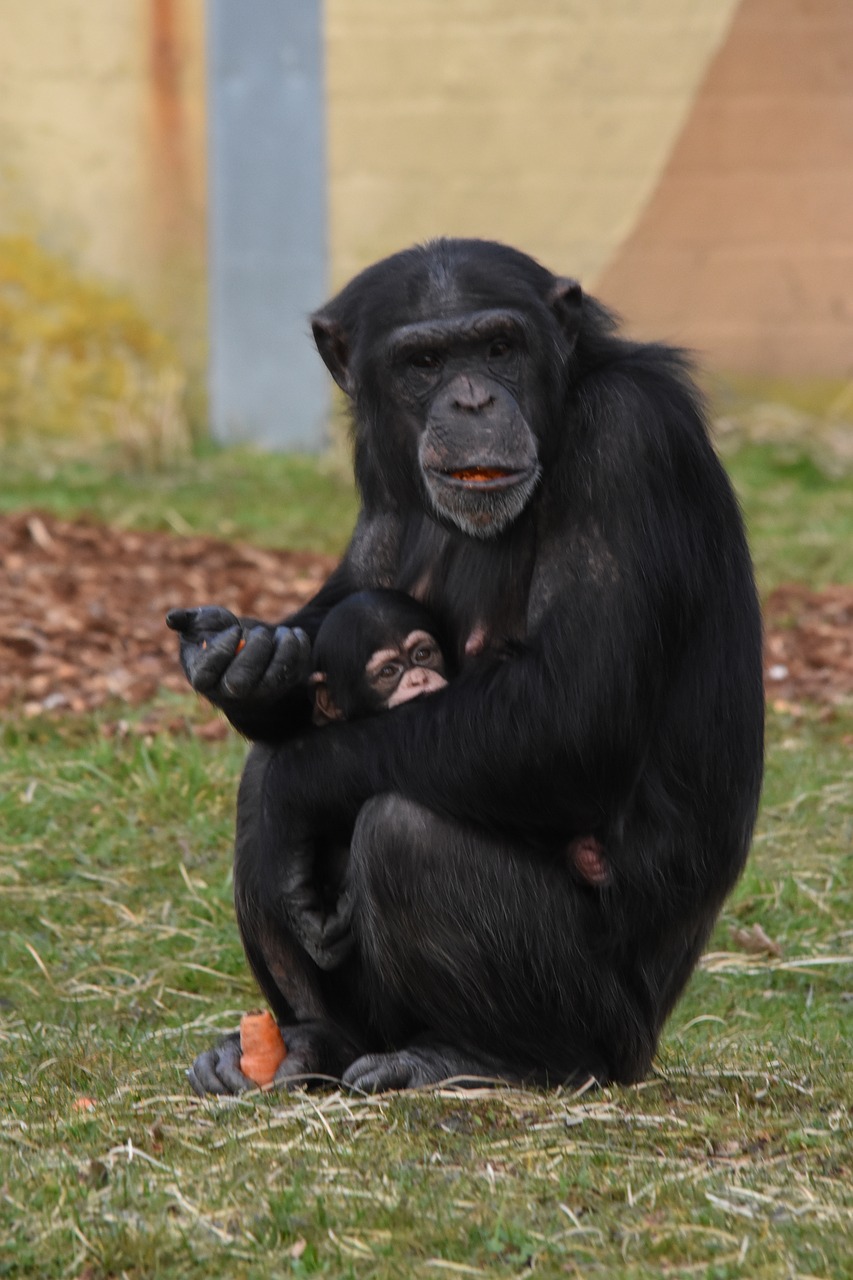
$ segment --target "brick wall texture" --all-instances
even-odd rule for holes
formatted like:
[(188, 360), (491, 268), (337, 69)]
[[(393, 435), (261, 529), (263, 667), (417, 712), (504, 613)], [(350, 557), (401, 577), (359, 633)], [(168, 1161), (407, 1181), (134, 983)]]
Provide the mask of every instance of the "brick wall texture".
[(655, 192), (634, 229), (597, 280), (600, 294), (621, 309), (639, 333), (670, 338), (697, 348), (709, 364), (724, 370), (795, 375), (853, 376), (853, 0), (742, 0), (726, 39), (712, 63)]
[[(528, 5), (508, 0), (325, 0), (330, 289), (374, 259), (414, 241), (440, 234), (483, 235), (519, 245), (562, 274), (574, 274), (623, 313), (631, 330), (692, 345), (720, 370), (849, 376), (853, 368), (853, 0), (539, 0)], [(40, 0), (35, 6), (0, 0), (0, 232), (24, 229), (89, 271), (129, 288), (182, 342), (190, 362), (203, 362), (205, 311), (204, 0)]]

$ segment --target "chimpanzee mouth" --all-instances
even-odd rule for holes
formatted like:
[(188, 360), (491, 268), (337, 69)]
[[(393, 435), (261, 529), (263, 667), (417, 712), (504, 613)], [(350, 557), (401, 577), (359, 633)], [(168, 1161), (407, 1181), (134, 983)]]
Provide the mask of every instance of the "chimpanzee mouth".
[(510, 487), (524, 480), (529, 475), (528, 470), (514, 470), (489, 466), (472, 466), (450, 471), (443, 471), (436, 473), (443, 482), (468, 489), (489, 490), (497, 490)]
[(469, 536), (481, 539), (495, 538), (519, 517), (532, 496), (540, 474), (538, 465), (513, 468), (485, 464), (458, 467), (451, 469), (424, 467), (427, 494), (434, 511), (442, 520), (448, 520)]

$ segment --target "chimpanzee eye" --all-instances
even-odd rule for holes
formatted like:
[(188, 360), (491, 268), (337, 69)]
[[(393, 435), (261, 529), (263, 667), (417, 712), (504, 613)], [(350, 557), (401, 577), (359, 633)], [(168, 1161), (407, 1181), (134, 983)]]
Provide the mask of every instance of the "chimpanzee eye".
[(378, 677), (383, 680), (390, 680), (398, 674), (399, 666), (398, 664), (387, 664), (378, 671)]
[(415, 662), (421, 664), (428, 662), (431, 658), (433, 654), (433, 650), (430, 646), (424, 645), (418, 647), (412, 655)]
[(491, 343), (489, 350), (489, 359), (503, 359), (512, 353), (512, 345), (507, 339), (497, 339)]
[(412, 353), (409, 361), (410, 367), (420, 370), (429, 371), (436, 371), (440, 369), (442, 364), (441, 357), (435, 352), (427, 351)]

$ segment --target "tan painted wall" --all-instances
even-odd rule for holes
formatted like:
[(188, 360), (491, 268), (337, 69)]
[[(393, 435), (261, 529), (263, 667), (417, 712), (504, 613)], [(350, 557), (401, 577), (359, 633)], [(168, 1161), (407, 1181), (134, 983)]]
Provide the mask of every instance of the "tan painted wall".
[(623, 312), (632, 328), (645, 335), (670, 338), (695, 347), (710, 365), (729, 372), (853, 376), (853, 0), (742, 0), (727, 38), (713, 62), (656, 191), (633, 232), (598, 280), (600, 294)]
[[(853, 0), (519, 0), (326, 0), (331, 288), (383, 253), (440, 233), (497, 237), (527, 249), (557, 271), (575, 274), (621, 308), (633, 328), (697, 345), (719, 366), (762, 372), (850, 370), (853, 250)], [(204, 0), (0, 0), (0, 233), (24, 229), (86, 273), (126, 287), (178, 339), (192, 367), (202, 368), (205, 343)]]
[(192, 364), (201, 363), (205, 342), (204, 217), (205, 194), (203, 0), (32, 0), (0, 0), (0, 233), (26, 231), (87, 274), (103, 278), (131, 291), (180, 341)]
[(530, 251), (554, 269), (592, 280), (630, 229), (653, 188), (689, 110), (697, 84), (725, 33), (737, 0), (537, 0), (529, 5), (507, 0), (326, 0), (332, 268), (336, 285), (375, 258), (414, 241), (441, 234), (477, 235), (502, 239)]
[[(331, 285), (337, 285), (370, 261), (413, 241), (440, 234), (478, 234), (518, 243), (560, 270), (591, 279), (629, 230), (654, 184), (690, 106), (696, 84), (725, 31), (735, 0), (544, 0), (526, 7), (504, 0), (326, 0)], [(180, 343), (194, 366), (203, 360), (205, 332), (204, 253), (204, 0), (0, 0), (0, 232), (25, 229), (81, 270), (128, 288)]]

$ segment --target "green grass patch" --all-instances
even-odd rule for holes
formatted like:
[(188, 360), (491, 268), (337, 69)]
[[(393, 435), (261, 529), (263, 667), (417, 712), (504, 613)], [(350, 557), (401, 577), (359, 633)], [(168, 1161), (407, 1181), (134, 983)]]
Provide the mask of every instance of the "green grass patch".
[(802, 581), (814, 587), (853, 581), (853, 478), (830, 476), (806, 455), (777, 450), (767, 445), (747, 445), (725, 459), (744, 511), (759, 584), (763, 595), (781, 582)]
[(8, 449), (0, 457), (3, 478), (0, 487), (0, 511), (8, 512), (32, 506), (65, 518), (85, 517), (127, 528), (164, 529), (181, 534), (204, 533), (223, 538), (250, 540), (262, 545), (339, 553), (345, 546), (355, 521), (357, 501), (349, 466), (338, 454), (314, 456), (264, 454), (252, 449), (223, 449), (204, 444), (166, 469), (130, 464), (124, 449), (81, 450), (80, 456), (69, 457), (66, 449), (49, 448), (40, 456), (32, 449)]
[[(65, 518), (83, 516), (127, 527), (169, 529), (180, 534), (203, 532), (226, 538), (248, 539), (263, 545), (340, 552), (346, 544), (357, 512), (357, 499), (344, 449), (320, 457), (266, 454), (248, 449), (223, 449), (204, 444), (166, 469), (132, 464), (123, 449), (88, 451), (69, 457), (66, 449), (8, 449), (0, 455), (3, 479), (0, 489), (0, 512), (35, 506)], [(782, 581), (803, 580), (816, 586), (853, 580), (853, 479), (827, 473), (804, 451), (749, 443), (725, 458), (743, 507), (763, 593)]]
[[(256, 999), (233, 923), (229, 861), (235, 784), (245, 748), (235, 739), (208, 745), (187, 737), (106, 741), (95, 719), (7, 726), (4, 732), (0, 916), (3, 1102), (0, 1130), (0, 1276), (105, 1277), (519, 1275), (533, 1268), (543, 1275), (847, 1276), (853, 1210), (850, 1065), (853, 794), (845, 736), (853, 723), (772, 717), (765, 802), (750, 868), (726, 909), (704, 962), (666, 1031), (656, 1074), (640, 1088), (571, 1094), (506, 1090), (365, 1099), (334, 1093), (201, 1102), (190, 1096), (183, 1073), (190, 1059)], [(782, 947), (782, 957), (750, 955), (732, 945), (732, 928), (757, 923)]]
[[(105, 738), (98, 717), (5, 723), (0, 814), (0, 1276), (76, 1280), (324, 1275), (333, 1277), (550, 1276), (848, 1277), (853, 1213), (850, 1044), (853, 1027), (853, 781), (849, 765), (853, 718), (771, 713), (767, 783), (752, 859), (666, 1032), (656, 1070), (644, 1085), (583, 1095), (505, 1089), (362, 1099), (337, 1092), (201, 1102), (190, 1095), (183, 1072), (194, 1055), (258, 999), (241, 954), (231, 903), (230, 853), (236, 784), (245, 748), (236, 738), (208, 744), (187, 736)], [(208, 450), (164, 473), (120, 466), (114, 458), (15, 460), (3, 473), (3, 509), (37, 505), (60, 514), (337, 550), (344, 544), (354, 513), (353, 489), (336, 464)], [(783, 580), (850, 581), (853, 570), (853, 484), (758, 444), (728, 460), (746, 511), (763, 589)], [(733, 933), (756, 924), (778, 945), (781, 955), (750, 955)]]

